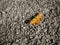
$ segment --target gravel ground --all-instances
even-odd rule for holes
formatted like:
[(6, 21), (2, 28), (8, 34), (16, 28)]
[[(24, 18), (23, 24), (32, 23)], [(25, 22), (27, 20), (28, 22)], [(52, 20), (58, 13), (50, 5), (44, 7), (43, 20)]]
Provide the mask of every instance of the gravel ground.
[[(60, 45), (60, 0), (0, 0), (0, 45)], [(43, 14), (43, 19), (41, 23), (37, 26), (33, 25), (25, 24), (24, 21), (34, 15), (36, 12), (42, 12)]]

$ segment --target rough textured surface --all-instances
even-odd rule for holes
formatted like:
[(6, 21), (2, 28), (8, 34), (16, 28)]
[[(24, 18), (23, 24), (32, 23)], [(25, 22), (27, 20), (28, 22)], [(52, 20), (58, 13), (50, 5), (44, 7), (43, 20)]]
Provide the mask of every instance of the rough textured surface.
[[(60, 45), (60, 0), (0, 0), (0, 45)], [(27, 19), (31, 17), (30, 16), (34, 15), (37, 11), (38, 12), (41, 11), (44, 15), (43, 14), (43, 19), (41, 23), (37, 26), (26, 24), (23, 22)]]

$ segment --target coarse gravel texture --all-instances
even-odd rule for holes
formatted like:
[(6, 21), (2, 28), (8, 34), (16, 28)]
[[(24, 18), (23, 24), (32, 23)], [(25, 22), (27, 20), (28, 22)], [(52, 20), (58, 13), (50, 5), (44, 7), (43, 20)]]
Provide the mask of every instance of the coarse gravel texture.
[[(0, 45), (60, 45), (60, 0), (0, 0)], [(42, 22), (38, 25), (37, 26), (24, 23), (24, 21), (34, 15), (35, 15), (36, 12), (42, 12), (43, 14), (43, 18)]]

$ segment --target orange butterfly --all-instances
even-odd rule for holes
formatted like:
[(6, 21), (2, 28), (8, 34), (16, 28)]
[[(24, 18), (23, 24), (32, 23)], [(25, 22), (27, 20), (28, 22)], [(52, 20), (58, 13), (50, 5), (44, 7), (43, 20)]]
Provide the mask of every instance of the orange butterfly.
[(38, 13), (34, 16), (33, 16), (28, 20), (25, 21), (25, 23), (29, 23), (31, 25), (38, 25), (42, 20), (42, 16), (44, 15), (40, 12), (41, 13)]

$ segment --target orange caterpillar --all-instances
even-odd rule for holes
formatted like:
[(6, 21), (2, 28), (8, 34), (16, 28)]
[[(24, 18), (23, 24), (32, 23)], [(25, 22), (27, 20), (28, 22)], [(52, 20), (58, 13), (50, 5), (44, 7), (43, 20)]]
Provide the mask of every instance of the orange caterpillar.
[(25, 22), (30, 24), (31, 25), (38, 25), (42, 20), (42, 18), (43, 14), (41, 12), (37, 14), (28, 20), (25, 21)]

